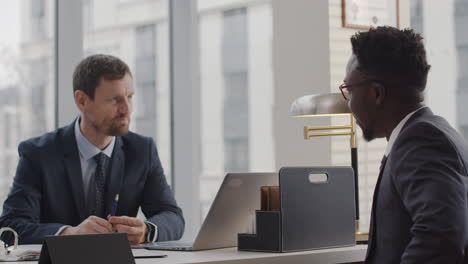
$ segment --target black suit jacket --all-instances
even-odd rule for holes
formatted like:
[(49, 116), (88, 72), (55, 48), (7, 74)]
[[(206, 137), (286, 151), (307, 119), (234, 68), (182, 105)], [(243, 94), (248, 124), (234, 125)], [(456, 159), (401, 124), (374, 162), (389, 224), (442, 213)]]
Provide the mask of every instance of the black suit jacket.
[[(40, 137), (30, 139), (21, 143), (18, 148), (20, 157), (12, 188), (4, 205), (0, 223), (1, 227), (9, 226), (16, 230), (20, 237), (20, 243), (42, 243), (44, 236), (53, 235), (64, 225), (76, 226), (89, 216), (84, 195), (83, 184), (80, 161), (74, 130), (74, 123), (68, 126), (46, 134)], [(116, 215), (136, 216), (140, 206), (147, 220), (158, 226), (158, 240), (176, 240), (182, 236), (185, 225), (181, 210), (177, 205), (172, 192), (166, 181), (154, 142), (151, 138), (145, 137), (129, 132), (126, 136), (116, 137), (106, 189), (106, 212), (110, 212), (115, 195), (119, 193), (119, 201)]]
[(434, 115), (429, 108), (424, 108), (415, 113), (403, 127), (387, 159), (383, 164), (375, 190), (372, 210), (370, 234), (366, 263), (403, 263), (448, 264), (463, 263), (464, 248), (468, 246), (467, 218), (468, 184), (468, 144), (442, 117)]

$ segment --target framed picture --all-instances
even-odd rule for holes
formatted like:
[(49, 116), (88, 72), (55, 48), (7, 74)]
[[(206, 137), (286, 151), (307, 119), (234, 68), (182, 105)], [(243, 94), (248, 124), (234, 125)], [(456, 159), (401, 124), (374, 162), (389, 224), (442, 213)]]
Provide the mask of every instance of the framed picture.
[(342, 0), (342, 23), (343, 27), (361, 29), (367, 30), (371, 27), (384, 26), (391, 26), (399, 28), (399, 0)]

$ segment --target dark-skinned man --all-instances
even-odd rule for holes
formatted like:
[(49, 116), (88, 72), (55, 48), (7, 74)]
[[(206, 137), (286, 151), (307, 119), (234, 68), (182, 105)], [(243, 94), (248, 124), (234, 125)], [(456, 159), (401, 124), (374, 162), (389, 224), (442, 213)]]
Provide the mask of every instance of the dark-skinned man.
[(371, 216), (370, 235), (366, 263), (384, 264), (389, 263), (434, 263), (463, 263), (465, 249), (468, 245), (467, 223), (468, 179), (468, 144), (448, 123), (445, 119), (434, 114), (424, 103), (424, 94), (429, 68), (421, 36), (408, 29), (402, 30), (390, 27), (380, 27), (355, 34), (351, 39), (353, 53), (348, 62), (344, 83), (340, 88), (367, 141), (385, 137), (388, 142), (375, 189)]

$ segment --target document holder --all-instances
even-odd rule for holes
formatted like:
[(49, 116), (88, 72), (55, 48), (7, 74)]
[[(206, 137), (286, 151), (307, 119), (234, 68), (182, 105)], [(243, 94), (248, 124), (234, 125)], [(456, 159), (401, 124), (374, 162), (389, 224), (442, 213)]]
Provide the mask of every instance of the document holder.
[(349, 167), (284, 167), (279, 170), (280, 208), (279, 212), (274, 210), (269, 211), (261, 210), (256, 210), (256, 234), (238, 234), (238, 249), (248, 251), (283, 252), (299, 251), (334, 247), (351, 246), (355, 245), (355, 209), (353, 168)]
[(113, 233), (111, 234), (79, 235), (61, 236), (48, 236), (43, 243), (40, 257), (39, 264), (98, 264), (106, 263), (121, 264), (135, 264), (134, 258), (127, 239), (127, 234), (121, 233)]

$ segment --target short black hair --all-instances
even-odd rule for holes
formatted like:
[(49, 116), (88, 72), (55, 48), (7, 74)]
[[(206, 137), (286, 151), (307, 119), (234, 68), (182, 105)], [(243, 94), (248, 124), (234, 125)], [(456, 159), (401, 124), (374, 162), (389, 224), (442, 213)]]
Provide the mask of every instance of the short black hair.
[(423, 93), (426, 85), (428, 72), (431, 67), (427, 62), (425, 49), (422, 36), (416, 33), (411, 29), (399, 29), (392, 27), (383, 26), (372, 28), (366, 32), (359, 32), (351, 37), (352, 50), (357, 59), (359, 64), (358, 69), (386, 85), (399, 89), (394, 91), (403, 99), (408, 99), (411, 103), (423, 101)]
[(81, 90), (93, 100), (94, 98), (96, 88), (99, 84), (102, 78), (106, 80), (121, 80), (127, 73), (132, 75), (127, 64), (120, 59), (114, 56), (102, 54), (95, 54), (83, 59), (76, 67), (73, 76), (73, 91)]

